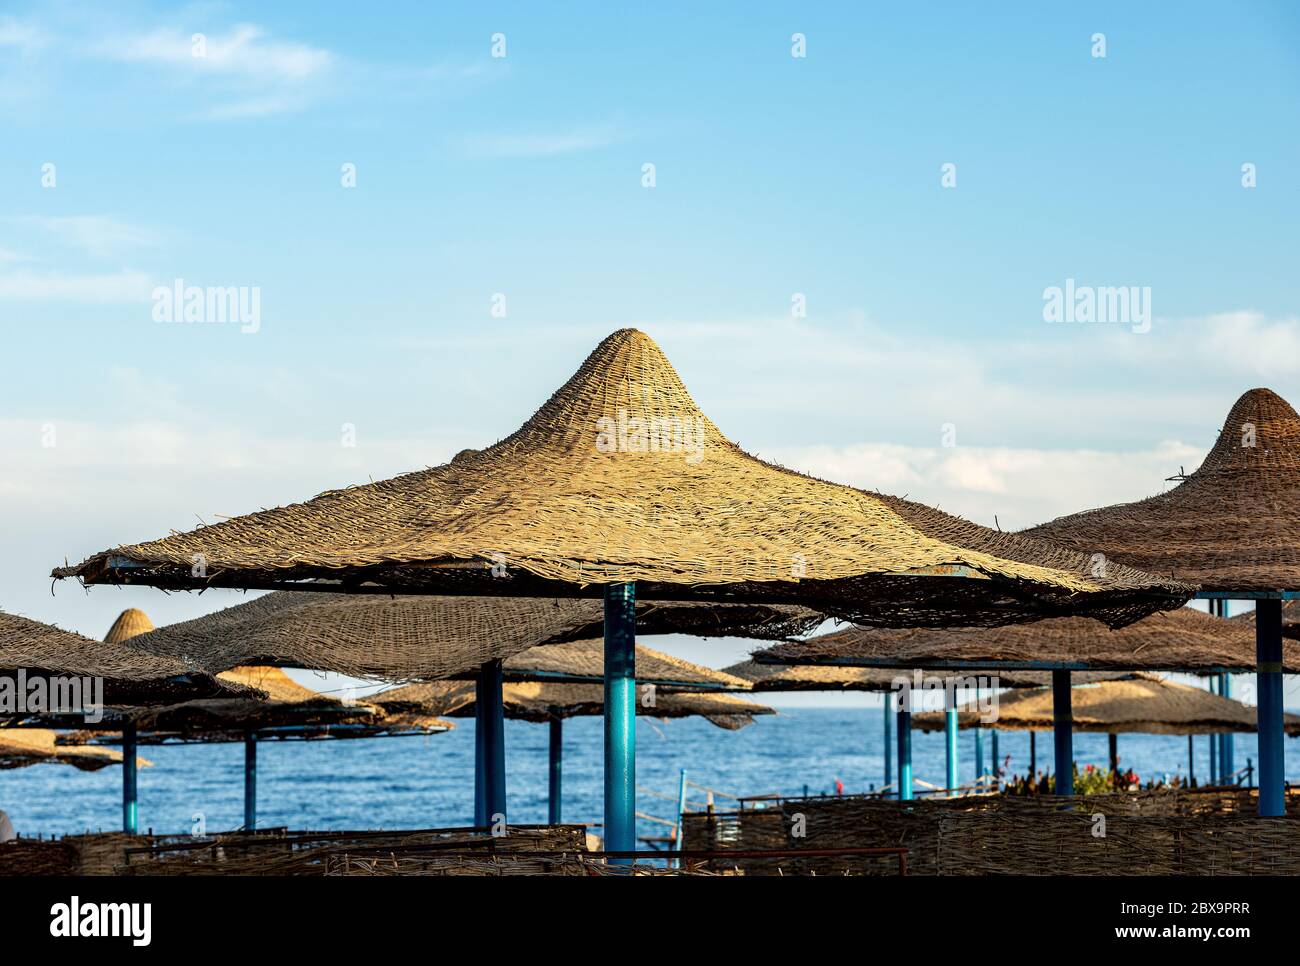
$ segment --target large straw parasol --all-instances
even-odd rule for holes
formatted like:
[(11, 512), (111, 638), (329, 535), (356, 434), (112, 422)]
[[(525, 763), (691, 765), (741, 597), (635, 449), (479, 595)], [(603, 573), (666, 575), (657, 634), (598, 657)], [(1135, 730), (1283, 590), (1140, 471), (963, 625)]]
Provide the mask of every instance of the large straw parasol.
[[(238, 666), (288, 666), (389, 680), (440, 679), (477, 670), (487, 661), (507, 659), (534, 646), (594, 637), (600, 633), (603, 618), (601, 602), (587, 599), (411, 596), (387, 597), (349, 594), (276, 592), (190, 620), (172, 624), (130, 639), (133, 647), (150, 653), (174, 657), (185, 656), (216, 672)], [(778, 640), (812, 630), (823, 621), (821, 615), (794, 605), (713, 605), (685, 602), (640, 602), (637, 611), (638, 625), (648, 633), (678, 633)]]
[[(785, 642), (756, 652), (753, 660), (766, 665), (787, 663), (838, 668), (913, 668), (996, 671), (1001, 679), (1019, 670), (1058, 670), (1183, 671), (1206, 674), (1229, 670), (1251, 670), (1254, 665), (1254, 636), (1247, 624), (1220, 619), (1188, 606), (1172, 611), (1154, 614), (1124, 628), (1112, 631), (1093, 621), (1076, 618), (1060, 618), (1023, 625), (994, 628), (955, 628), (942, 631), (851, 627), (798, 642)], [(1300, 644), (1287, 643), (1285, 658), (1287, 671), (1300, 672)]]
[[(90, 679), (102, 683), (101, 705), (111, 708), (165, 704), (194, 698), (248, 694), (246, 687), (229, 682), (221, 682), (199, 666), (183, 660), (140, 652), (127, 646), (108, 644), (17, 615), (0, 611), (0, 692), (7, 686), (19, 692), (21, 682)], [(20, 709), (0, 710), (0, 716), (25, 716)]]
[[(1228, 731), (1249, 732), (1256, 728), (1256, 708), (1196, 687), (1169, 681), (1154, 675), (1144, 674), (1133, 678), (1072, 686), (1073, 727), (1077, 731), (1114, 734), (1143, 733), (1170, 735), (1195, 735)], [(958, 715), (959, 728), (988, 727), (1003, 730), (1049, 731), (1054, 727), (1052, 694), (1048, 689), (1028, 689), (1001, 696), (995, 718), (983, 720), (978, 709), (959, 708)], [(927, 712), (913, 715), (914, 726), (928, 732), (944, 728), (943, 714)], [(1300, 715), (1286, 715), (1286, 731), (1293, 735), (1300, 733)]]
[[(72, 765), (80, 770), (93, 771), (124, 761), (122, 753), (108, 749), (81, 744), (62, 744), (56, 731), (33, 728), (0, 728), (0, 769), (14, 769), (40, 763)], [(137, 765), (148, 766), (153, 764), (145, 759), (137, 759)]]
[(1286, 401), (1268, 389), (1252, 389), (1241, 396), (1233, 406), (1208, 457), (1194, 473), (1174, 477), (1179, 483), (1165, 493), (1140, 501), (1069, 515), (1032, 529), (1025, 533), (1105, 556), (1107, 560), (1169, 574), (1202, 584), (1201, 596), (1215, 600), (1256, 599), (1256, 666), (1259, 701), (1260, 815), (1284, 814), (1282, 601), (1300, 596), (1300, 542), (1295, 535), (1295, 521), (1300, 515), (1300, 417)]
[[(833, 615), (868, 623), (919, 625), (1008, 623), (1051, 615), (1090, 614), (1117, 626), (1186, 600), (1192, 587), (1116, 566), (1098, 572), (1088, 556), (980, 527), (913, 503), (824, 482), (762, 462), (730, 442), (698, 408), (658, 347), (642, 332), (624, 328), (603, 341), (568, 382), (516, 433), (487, 449), (462, 451), (451, 463), (377, 483), (329, 491), (305, 503), (255, 513), (147, 543), (119, 546), (54, 573), (92, 583), (138, 583), (171, 588), (220, 586), (319, 590), (323, 581), (349, 593), (419, 593), (604, 597), (606, 649), (606, 822), (614, 851), (634, 846), (634, 600), (686, 599), (801, 603)], [(499, 729), (493, 731), (480, 815), (504, 813), (504, 776)]]

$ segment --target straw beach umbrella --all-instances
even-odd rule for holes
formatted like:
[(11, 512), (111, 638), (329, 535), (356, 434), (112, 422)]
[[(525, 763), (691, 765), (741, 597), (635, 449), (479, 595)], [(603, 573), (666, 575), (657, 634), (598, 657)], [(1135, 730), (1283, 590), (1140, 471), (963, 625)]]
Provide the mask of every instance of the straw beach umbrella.
[[(472, 675), (482, 683), (483, 699), (476, 703), (476, 824), (489, 824), (485, 793), (488, 784), (503, 787), (503, 757), (484, 750), (500, 738), (502, 717), (493, 696), (500, 693), (500, 678), (525, 650), (546, 643), (550, 672), (564, 671), (582, 681), (603, 674), (603, 646), (572, 650), (567, 642), (602, 633), (602, 603), (591, 599), (421, 596), (382, 597), (371, 595), (272, 592), (260, 598), (131, 638), (132, 647), (166, 656), (186, 655), (210, 668), (223, 669), (238, 665), (289, 666), (391, 680), (434, 679)], [(808, 632), (822, 622), (821, 614), (794, 605), (637, 602), (637, 625), (648, 632), (777, 639)], [(543, 679), (547, 674), (533, 657), (527, 679)], [(653, 659), (663, 663), (676, 660), (665, 655)]]
[[(104, 551), (55, 574), (94, 583), (137, 583), (169, 588), (232, 587), (302, 590), (332, 581), (341, 592), (604, 598), (606, 653), (606, 821), (612, 850), (634, 848), (634, 599), (798, 603), (847, 620), (907, 625), (998, 624), (1083, 612), (1118, 626), (1186, 599), (1192, 587), (1117, 566), (1094, 576), (1088, 557), (1013, 535), (990, 531), (913, 503), (824, 482), (762, 462), (738, 448), (700, 411), (658, 346), (642, 332), (624, 328), (605, 339), (567, 382), (516, 433), (485, 449), (464, 451), (448, 464), (380, 482), (330, 491), (307, 502), (230, 519), (190, 532)], [(504, 782), (494, 778), (487, 794), (493, 814), (504, 809)], [(500, 762), (501, 740), (494, 734), (490, 753)]]
[[(1233, 670), (1247, 670), (1254, 665), (1254, 637), (1245, 626), (1187, 607), (1157, 614), (1120, 629), (1109, 630), (1094, 621), (1063, 617), (1027, 625), (995, 628), (954, 628), (939, 632), (921, 629), (848, 628), (795, 643), (780, 644), (752, 655), (759, 664), (789, 664), (841, 669), (858, 668), (900, 669), (922, 667), (938, 672), (996, 671), (1000, 684), (1014, 675), (1035, 671), (1052, 675), (1053, 688), (1073, 673), (1103, 671), (1178, 671), (1206, 675)], [(1060, 724), (1054, 735), (1057, 774), (1073, 760), (1067, 683)], [(1300, 670), (1300, 645), (1288, 642), (1285, 655), (1288, 669)]]
[(442, 733), (453, 726), (433, 716), (407, 716), (400, 722), (390, 720), (382, 709), (372, 703), (344, 701), (298, 684), (277, 667), (239, 667), (219, 675), (221, 680), (250, 687), (267, 697), (196, 700), (157, 709), (143, 709), (126, 716), (140, 744), (206, 743), (244, 743), (244, 829), (256, 829), (257, 744), (264, 740), (352, 739)]
[[(506, 660), (502, 667), (503, 680), (509, 683), (602, 685), (604, 678), (604, 643), (602, 638), (535, 647)], [(668, 694), (750, 690), (749, 682), (740, 677), (691, 663), (643, 645), (637, 645), (635, 655), (638, 684), (642, 686), (641, 713), (647, 714), (645, 685), (653, 685), (655, 703)], [(561, 822), (563, 721), (567, 715), (549, 715), (549, 768), (548, 772), (549, 820), (553, 825)], [(695, 713), (707, 705), (675, 702), (669, 699), (667, 716), (676, 716), (671, 710), (678, 707), (691, 709), (685, 713)], [(553, 695), (583, 696), (583, 691), (545, 693)]]
[[(112, 727), (119, 709), (173, 703), (195, 698), (249, 695), (249, 688), (233, 682), (220, 681), (191, 662), (139, 652), (124, 644), (108, 644), (16, 615), (0, 612), (0, 716), (13, 725), (69, 726), (95, 724)], [(133, 834), (137, 829), (136, 778), (134, 743), (125, 740), (123, 778), (123, 828)], [(31, 708), (33, 689), (48, 696), (40, 708)], [(127, 737), (133, 735), (129, 723), (123, 726)]]
[[(567, 717), (603, 715), (605, 697), (602, 683), (559, 683), (539, 680), (510, 682), (503, 685), (502, 696), (504, 717), (549, 724), (548, 821), (557, 825), (562, 819), (562, 723)], [(664, 691), (655, 693), (652, 704), (636, 701), (636, 713), (645, 716), (664, 718), (699, 716), (724, 729), (736, 730), (751, 723), (754, 715), (774, 714), (773, 709), (725, 693)], [(407, 685), (375, 695), (370, 699), (401, 721), (408, 714), (462, 717), (475, 715), (476, 691), (470, 683), (456, 681), (441, 681)]]
[(111, 626), (104, 638), (105, 643), (118, 644), (144, 633), (154, 630), (155, 626), (147, 615), (141, 610), (137, 608), (124, 609)]
[[(94, 771), (123, 761), (122, 753), (85, 744), (64, 744), (59, 741), (59, 735), (53, 730), (30, 728), (0, 728), (0, 769), (14, 769), (40, 763), (67, 764), (85, 771)], [(152, 763), (145, 759), (137, 759), (137, 765), (150, 767)]]
[[(890, 693), (899, 689), (901, 680), (914, 687), (914, 678), (904, 669), (802, 664), (798, 665), (764, 664), (749, 659), (725, 668), (725, 672), (747, 680), (755, 692), (853, 691)], [(995, 687), (1034, 688), (1050, 684), (1050, 672), (1000, 669)], [(956, 708), (946, 710), (946, 788), (957, 788), (957, 743)], [(884, 736), (884, 786), (892, 784), (891, 757), (893, 750), (890, 701), (886, 696), (883, 706)], [(1093, 672), (1085, 676), (1091, 681), (1108, 680), (1129, 676), (1129, 672)], [(977, 781), (982, 772), (982, 750), (977, 729), (975, 756)], [(919, 672), (921, 685), (932, 679), (939, 685), (947, 685), (946, 677)], [(910, 762), (900, 761), (900, 769), (908, 769)], [(910, 779), (900, 773), (900, 783), (906, 784)], [(990, 760), (998, 759), (995, 746)], [(1031, 734), (1031, 759), (1035, 756)]]
[(1284, 813), (1282, 602), (1300, 597), (1300, 546), (1295, 527), (1300, 515), (1300, 417), (1284, 399), (1268, 389), (1253, 389), (1241, 396), (1233, 406), (1209, 455), (1195, 472), (1177, 478), (1179, 484), (1162, 494), (1140, 501), (1065, 516), (1025, 532), (1091, 553), (1105, 554), (1105, 559), (1200, 583), (1200, 597), (1220, 600), (1255, 599), (1260, 793), (1259, 812), (1266, 817)]
[[(1110, 769), (1118, 775), (1117, 735), (1125, 733), (1187, 735), (1190, 743), (1192, 735), (1255, 731), (1257, 726), (1256, 709), (1197, 687), (1171, 682), (1153, 675), (1143, 674), (1137, 677), (1087, 685), (1074, 682), (1071, 695), (1072, 727), (1075, 731), (1108, 733)], [(959, 710), (959, 728), (986, 727), (1003, 730), (1049, 730), (1054, 727), (1053, 696), (1047, 689), (1019, 691), (1000, 700), (994, 720), (984, 722), (978, 709)], [(923, 730), (936, 730), (944, 725), (937, 714), (915, 715), (914, 724)], [(1283, 725), (1290, 736), (1300, 733), (1300, 716), (1287, 714)]]

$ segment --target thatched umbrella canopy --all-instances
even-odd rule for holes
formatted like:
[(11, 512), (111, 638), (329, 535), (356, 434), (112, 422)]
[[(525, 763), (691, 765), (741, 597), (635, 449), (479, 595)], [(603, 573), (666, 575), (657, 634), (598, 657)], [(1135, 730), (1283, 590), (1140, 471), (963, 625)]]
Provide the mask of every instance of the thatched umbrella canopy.
[[(911, 502), (821, 481), (760, 461), (735, 445), (700, 411), (658, 346), (642, 332), (624, 328), (603, 341), (568, 382), (516, 433), (485, 449), (464, 451), (448, 464), (380, 482), (326, 492), (307, 502), (242, 516), (186, 533), (104, 551), (54, 574), (93, 583), (138, 583), (171, 588), (224, 587), (318, 590), (327, 581), (343, 592), (604, 598), (607, 648), (607, 803), (612, 847), (618, 852), (634, 845), (634, 598), (796, 603), (861, 623), (918, 625), (1003, 624), (1050, 615), (1089, 614), (1118, 626), (1188, 599), (1193, 587), (1116, 566), (1096, 573), (1088, 556), (980, 527)], [(500, 727), (486, 735), (491, 772), (483, 782), (480, 816), (504, 811), (504, 771)], [(500, 684), (486, 668), (485, 682)]]
[[(478, 670), (486, 661), (507, 659), (537, 645), (593, 638), (601, 633), (602, 603), (590, 599), (410, 596), (388, 597), (335, 593), (274, 593), (190, 620), (172, 624), (130, 639), (133, 648), (168, 657), (186, 656), (205, 668), (219, 671), (238, 666), (288, 666), (390, 680), (439, 679)], [(680, 633), (702, 636), (731, 636), (777, 640), (814, 629), (823, 619), (815, 612), (792, 605), (713, 605), (685, 602), (639, 602), (637, 609), (638, 626), (647, 634)]]
[(258, 740), (271, 739), (356, 738), (406, 733), (433, 733), (449, 729), (450, 723), (430, 718), (422, 722), (405, 721), (399, 725), (387, 720), (382, 709), (367, 701), (346, 701), (301, 685), (276, 667), (240, 667), (218, 675), (222, 680), (247, 686), (268, 695), (265, 699), (211, 699), (190, 701), (159, 709), (142, 709), (129, 716), (138, 729), (138, 741), (143, 744), (244, 742), (250, 735)]
[(1001, 623), (1063, 613), (1089, 613), (1118, 624), (1186, 599), (1192, 588), (1119, 566), (1095, 575), (1089, 557), (1014, 535), (989, 530), (914, 503), (821, 481), (758, 460), (737, 447), (700, 411), (658, 346), (642, 332), (624, 328), (603, 341), (571, 379), (516, 433), (487, 449), (465, 451), (448, 464), (377, 483), (330, 491), (304, 503), (255, 513), (146, 543), (119, 546), (54, 573), (92, 583), (140, 583), (173, 588), (227, 587), (303, 589), (303, 580), (335, 582), (349, 592), (600, 597), (603, 585), (636, 582), (642, 599), (782, 600), (803, 603), (864, 623), (900, 624)]
[[(1172, 735), (1197, 735), (1227, 731), (1248, 732), (1256, 729), (1256, 708), (1202, 689), (1169, 681), (1153, 675), (1073, 687), (1073, 728), (1078, 731), (1110, 734), (1141, 733)], [(1002, 730), (1050, 731), (1053, 727), (1053, 702), (1050, 690), (1023, 690), (1001, 697), (993, 720), (982, 720), (978, 709), (960, 708), (957, 719), (961, 728), (986, 727)], [(942, 730), (945, 716), (928, 712), (914, 715), (913, 725), (925, 731)], [(1286, 715), (1286, 731), (1293, 736), (1300, 733), (1300, 715)]]
[[(749, 659), (730, 666), (723, 672), (747, 680), (754, 692), (851, 691), (884, 692), (895, 690), (901, 676), (911, 681), (911, 675), (903, 668), (881, 668), (828, 665), (787, 665), (765, 664)], [(996, 688), (1031, 688), (1048, 686), (1051, 682), (1050, 672), (998, 668)], [(1085, 683), (1120, 679), (1132, 676), (1133, 672), (1122, 671), (1104, 672), (1084, 672), (1074, 677), (1077, 683)], [(937, 672), (922, 672), (922, 681), (945, 680), (947, 676)]]
[[(1300, 601), (1294, 600), (1287, 600), (1282, 602), (1281, 612), (1282, 620), (1282, 637), (1294, 640), (1300, 640)], [(1253, 639), (1255, 632), (1256, 615), (1253, 610), (1233, 616), (1230, 620), (1248, 628)]]
[[(604, 641), (599, 638), (531, 648), (503, 662), (504, 680), (562, 683), (601, 683), (604, 676)], [(637, 681), (675, 690), (747, 691), (752, 688), (749, 681), (734, 674), (705, 667), (639, 644), (636, 648)]]
[[(0, 612), (0, 690), (11, 687), (17, 694), (21, 683), (44, 679), (92, 679), (102, 682), (102, 693), (97, 698), (109, 709), (167, 704), (194, 698), (249, 695), (248, 688), (233, 682), (222, 682), (195, 663), (141, 652), (127, 646), (109, 644), (17, 615)], [(41, 717), (52, 713), (47, 710), (19, 717)]]
[[(867, 668), (913, 668), (996, 671), (1001, 675), (1013, 670), (1065, 670), (1181, 671), (1207, 674), (1230, 670), (1254, 669), (1254, 635), (1246, 624), (1222, 619), (1190, 607), (1153, 615), (1115, 631), (1087, 619), (1062, 618), (1002, 628), (955, 628), (942, 631), (851, 627), (798, 642), (783, 643), (755, 652), (754, 659), (761, 664), (785, 664)], [(1288, 672), (1300, 672), (1300, 644), (1288, 644), (1284, 655)]]
[(1257, 688), (1259, 697), (1260, 815), (1284, 814), (1283, 691), (1282, 602), (1300, 595), (1300, 540), (1296, 539), (1295, 522), (1300, 514), (1300, 417), (1286, 401), (1269, 389), (1252, 389), (1234, 404), (1209, 455), (1194, 473), (1177, 476), (1178, 485), (1156, 497), (1065, 516), (1025, 532), (1099, 555), (1108, 560), (1201, 583), (1201, 594), (1212, 599), (1256, 598), (1256, 646)]
[(129, 608), (122, 611), (118, 618), (114, 621), (104, 639), (107, 644), (119, 644), (136, 636), (154, 630), (154, 625), (148, 616), (141, 610), (137, 608)]
[[(60, 736), (53, 730), (30, 728), (0, 728), (0, 769), (14, 769), (40, 763), (67, 764), (88, 772), (123, 762), (122, 753), (105, 748), (79, 744), (63, 744), (58, 740)], [(136, 760), (138, 766), (151, 766), (153, 762), (141, 758)]]
[[(572, 684), (533, 681), (506, 683), (503, 689), (506, 717), (535, 722), (547, 722), (582, 715), (602, 715), (604, 701), (603, 688), (596, 684)], [(774, 709), (727, 694), (712, 693), (662, 692), (656, 695), (653, 706), (637, 702), (637, 713), (648, 717), (669, 718), (700, 716), (723, 728), (735, 730), (751, 723), (754, 715), (775, 714)], [(410, 713), (454, 717), (472, 717), (475, 713), (475, 688), (471, 682), (442, 681), (410, 684), (374, 695), (371, 700), (399, 720)]]
[(121, 742), (126, 750), (141, 744), (211, 744), (243, 741), (245, 748), (245, 829), (256, 828), (256, 756), (258, 742), (269, 739), (286, 740), (352, 739), (439, 733), (452, 729), (452, 723), (427, 714), (407, 714), (398, 720), (389, 716), (385, 710), (369, 702), (350, 702), (310, 689), (292, 680), (282, 669), (272, 667), (237, 667), (218, 676), (220, 680), (234, 686), (241, 686), (265, 698), (231, 698), (194, 700), (156, 709), (141, 709), (126, 716), (121, 736), (78, 733), (69, 738), (75, 742), (94, 740), (106, 744)]

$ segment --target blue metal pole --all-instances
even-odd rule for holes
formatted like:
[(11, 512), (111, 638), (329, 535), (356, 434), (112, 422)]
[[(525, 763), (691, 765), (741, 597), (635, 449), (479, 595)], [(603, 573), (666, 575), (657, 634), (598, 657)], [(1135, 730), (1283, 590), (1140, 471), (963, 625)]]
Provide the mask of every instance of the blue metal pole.
[(563, 722), (556, 710), (552, 709), (553, 716), (549, 723), (549, 776), (548, 799), (548, 824), (560, 824), (562, 820), (562, 761), (563, 739)]
[(990, 773), (993, 779), (993, 786), (996, 790), (999, 784), (999, 764), (998, 735), (997, 729), (990, 729)]
[(1193, 735), (1188, 735), (1188, 746), (1189, 760), (1188, 765), (1189, 783), (1195, 783), (1194, 754), (1194, 746)]
[(486, 722), (488, 712), (487, 703), (484, 699), (483, 670), (481, 666), (476, 682), (475, 717), (475, 775), (474, 826), (483, 827), (489, 825), (487, 792), (488, 788), (486, 744), (489, 728)]
[[(675, 830), (674, 843), (675, 850), (679, 851), (683, 849), (684, 841), (684, 834), (683, 817), (686, 809), (687, 795), (687, 773), (685, 769), (681, 769), (679, 775), (679, 789), (677, 822)], [(680, 867), (681, 863), (678, 859), (676, 865)], [(807, 795), (805, 786), (805, 797)]]
[(499, 815), (504, 822), (506, 814), (503, 683), (502, 661), (494, 660), (481, 665), (476, 684), (476, 825), (495, 825)]
[(137, 728), (133, 720), (123, 724), (122, 743), (123, 767), (123, 828), (127, 834), (136, 834), (138, 829), (137, 773)]
[(250, 729), (245, 731), (244, 753), (244, 830), (251, 831), (256, 828), (256, 785), (257, 763), (257, 737), (255, 732)]
[(1285, 815), (1285, 792), (1283, 736), (1282, 617), (1282, 605), (1279, 599), (1260, 599), (1256, 605), (1257, 717), (1259, 753), (1259, 814), (1265, 817)]
[(1073, 795), (1072, 710), (1071, 676), (1069, 670), (1052, 670), (1055, 776), (1054, 793), (1058, 795)]
[(977, 785), (984, 773), (983, 768), (983, 740), (982, 729), (976, 725), (974, 728), (974, 756), (975, 760), (974, 773), (974, 779)]
[(611, 851), (633, 851), (636, 847), (635, 788), (635, 739), (636, 735), (635, 702), (635, 584), (628, 583), (606, 585), (604, 596), (604, 797), (605, 849)]
[(913, 780), (910, 711), (906, 709), (907, 701), (900, 700), (897, 725), (898, 737), (899, 777), (899, 800), (913, 800)]
[[(1210, 784), (1215, 785), (1220, 783), (1221, 771), (1219, 765), (1219, 744), (1218, 735), (1212, 733), (1208, 737)], [(1217, 693), (1217, 677), (1211, 676), (1208, 682), (1208, 688), (1211, 693)]]
[(955, 696), (950, 688), (946, 694), (947, 706), (945, 710), (946, 767), (946, 784), (950, 796), (956, 796), (959, 782), (958, 775), (958, 713), (955, 706)]
[(893, 714), (890, 706), (892, 692), (883, 692), (883, 699), (884, 765), (884, 785), (887, 789), (892, 782), (892, 764), (895, 751), (893, 736)]
[[(1234, 733), (1226, 732), (1221, 735), (1220, 759), (1222, 772), (1227, 779), (1232, 780), (1235, 773), (1235, 750)], [(1232, 699), (1232, 674), (1224, 672), (1220, 677), (1220, 692), (1223, 697)]]
[(1029, 772), (1029, 779), (1036, 779), (1036, 732), (1032, 730), (1029, 733), (1029, 747), (1030, 751)]

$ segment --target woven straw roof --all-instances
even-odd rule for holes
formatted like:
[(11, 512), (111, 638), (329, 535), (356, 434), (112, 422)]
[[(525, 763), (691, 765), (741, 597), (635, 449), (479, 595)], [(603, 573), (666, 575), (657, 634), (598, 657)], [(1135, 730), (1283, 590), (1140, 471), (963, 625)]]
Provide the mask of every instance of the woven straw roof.
[[(1300, 639), (1300, 600), (1288, 600), (1282, 602), (1282, 617), (1283, 621), (1282, 632), (1284, 638)], [(1255, 614), (1253, 610), (1229, 618), (1230, 620), (1250, 628), (1254, 634)]]
[(143, 709), (129, 716), (135, 721), (142, 740), (184, 736), (193, 740), (207, 735), (206, 740), (228, 740), (247, 729), (304, 728), (324, 729), (333, 725), (376, 724), (383, 714), (376, 706), (363, 702), (346, 702), (303, 686), (294, 681), (280, 669), (271, 667), (237, 667), (218, 676), (222, 681), (251, 688), (266, 694), (266, 699), (209, 699), (189, 701), (162, 708)]
[[(727, 668), (723, 672), (748, 680), (755, 692), (823, 691), (891, 691), (900, 676), (912, 681), (911, 671), (899, 668), (876, 668), (824, 665), (793, 665), (761, 664), (751, 660), (739, 662)], [(999, 669), (996, 687), (1019, 688), (1044, 687), (1051, 683), (1051, 672)], [(1072, 678), (1077, 683), (1087, 683), (1128, 677), (1137, 672), (1116, 671), (1112, 672), (1077, 672)], [(922, 680), (944, 678), (942, 674), (927, 672), (922, 675)]]
[[(505, 717), (539, 722), (582, 715), (599, 715), (603, 713), (604, 694), (602, 685), (540, 682), (517, 682), (502, 685)], [(371, 700), (399, 721), (406, 714), (413, 713), (455, 717), (472, 717), (475, 712), (475, 686), (472, 682), (439, 681), (406, 685), (371, 696)], [(735, 730), (750, 723), (754, 715), (775, 713), (773, 709), (725, 694), (709, 693), (674, 693), (656, 692), (654, 707), (644, 707), (640, 698), (636, 703), (637, 714), (661, 718), (700, 716), (725, 729)]]
[[(1199, 688), (1147, 676), (1072, 688), (1073, 730), (1084, 732), (1126, 733), (1131, 732), (1179, 735), (1232, 731), (1247, 732), (1256, 730), (1256, 708)], [(999, 698), (996, 721), (980, 721), (977, 710), (958, 709), (959, 727), (990, 727), (1002, 730), (1048, 730), (1052, 729), (1053, 698), (1050, 689), (1017, 691)], [(913, 727), (928, 731), (943, 730), (944, 714), (926, 711), (912, 716)], [(1290, 735), (1300, 734), (1300, 716), (1287, 714), (1285, 728)]]
[(246, 694), (245, 689), (220, 682), (191, 662), (140, 652), (133, 648), (101, 642), (17, 615), (0, 612), (0, 677), (14, 677), (19, 670), (25, 671), (29, 679), (44, 675), (56, 675), (103, 678), (104, 684), (104, 703), (110, 706), (138, 706), (172, 702), (197, 697)]
[(121, 613), (110, 628), (104, 639), (106, 643), (118, 644), (138, 635), (153, 630), (154, 625), (148, 616), (142, 611), (136, 608), (128, 608)]
[[(122, 753), (108, 749), (84, 745), (65, 745), (57, 743), (57, 733), (50, 730), (34, 728), (0, 728), (0, 769), (13, 769), (40, 763), (67, 764), (86, 771), (94, 771), (110, 765), (121, 764), (123, 760)], [(137, 764), (141, 766), (151, 766), (153, 762), (137, 757)]]
[[(509, 658), (536, 645), (591, 637), (601, 633), (604, 605), (596, 600), (482, 597), (380, 596), (360, 594), (277, 592), (189, 621), (170, 625), (132, 639), (131, 646), (155, 654), (186, 658), (215, 671), (241, 665), (285, 665), (393, 680), (438, 679), (475, 670), (486, 661)], [(639, 602), (637, 609), (639, 634), (675, 633), (779, 639), (811, 630), (821, 622), (821, 616), (799, 607), (787, 606)]]
[[(534, 647), (503, 662), (503, 678), (508, 681), (603, 682), (604, 668), (604, 639), (591, 639), (566, 643)], [(749, 691), (749, 681), (729, 673), (708, 668), (642, 645), (636, 645), (635, 676), (638, 684), (653, 684), (671, 688)]]
[(1202, 465), (1167, 492), (1141, 501), (1081, 512), (1033, 528), (1023, 533), (1091, 553), (1103, 553), (1112, 561), (1200, 583), (1206, 591), (1268, 591), (1300, 589), (1300, 542), (1295, 535), (1295, 522), (1300, 516), (1300, 417), (1286, 401), (1268, 389), (1254, 389), (1241, 396), (1227, 416), (1216, 443)]
[(658, 346), (642, 332), (624, 328), (603, 341), (568, 382), (516, 433), (487, 449), (464, 451), (448, 464), (375, 483), (326, 492), (305, 503), (258, 512), (150, 542), (118, 547), (53, 573), (93, 583), (141, 583), (167, 587), (234, 586), (271, 589), (314, 577), (340, 580), (351, 589), (526, 596), (599, 595), (602, 583), (638, 581), (643, 599), (695, 598), (797, 601), (858, 622), (913, 625), (1003, 623), (1048, 615), (1090, 613), (1117, 625), (1186, 599), (1193, 588), (1117, 566), (1095, 577), (1090, 558), (1011, 534), (994, 532), (921, 505), (821, 481), (760, 461), (738, 448), (700, 411)]
[[(866, 667), (933, 667), (956, 666), (1005, 670), (1013, 668), (1040, 669), (1053, 666), (1081, 670), (1160, 670), (1208, 673), (1220, 671), (1254, 671), (1255, 645), (1252, 628), (1186, 606), (1170, 612), (1155, 614), (1127, 627), (1112, 631), (1092, 620), (1063, 618), (1004, 628), (958, 628), (943, 630), (850, 628), (795, 643), (785, 643), (754, 653), (759, 663), (832, 664)], [(1283, 658), (1286, 673), (1300, 672), (1300, 645), (1285, 641)]]

